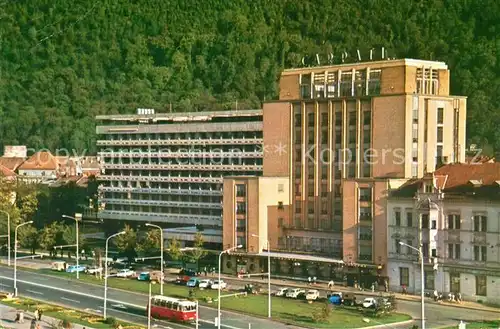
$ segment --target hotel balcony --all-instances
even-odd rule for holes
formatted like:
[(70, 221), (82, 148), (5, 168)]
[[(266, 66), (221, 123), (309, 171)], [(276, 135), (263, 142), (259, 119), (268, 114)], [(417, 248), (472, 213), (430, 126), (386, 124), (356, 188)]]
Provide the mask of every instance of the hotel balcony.
[(234, 152), (219, 152), (215, 151), (211, 152), (198, 152), (194, 150), (192, 151), (188, 150), (184, 152), (122, 152), (118, 151), (114, 152), (98, 152), (98, 155), (102, 157), (117, 158), (146, 158), (150, 159), (161, 158), (230, 158), (263, 158), (263, 151), (249, 152), (242, 151)]
[(134, 205), (139, 205), (162, 206), (172, 207), (187, 208), (192, 208), (215, 209), (222, 209), (222, 204), (218, 203), (195, 202), (181, 201), (172, 201), (150, 200), (127, 199), (103, 198), (102, 201), (108, 204)]
[(263, 171), (263, 165), (238, 165), (234, 164), (230, 165), (202, 164), (156, 164), (104, 164), (103, 167), (105, 169), (114, 169), (131, 170), (135, 169), (140, 170), (179, 170), (202, 171)]
[(219, 190), (195, 189), (172, 189), (150, 188), (143, 188), (121, 187), (109, 187), (99, 186), (98, 190), (105, 192), (128, 192), (133, 193), (156, 194), (179, 195), (192, 195), (215, 196), (221, 196), (223, 191)]
[(176, 214), (160, 213), (142, 212), (122, 211), (112, 210), (104, 210), (98, 213), (98, 218), (105, 219), (114, 219), (127, 220), (142, 221), (163, 222), (192, 225), (206, 225), (213, 226), (211, 225), (222, 226), (222, 220), (221, 216), (198, 215), (186, 214)]
[(179, 138), (175, 139), (158, 140), (156, 139), (150, 140), (129, 140), (125, 139), (117, 140), (97, 140), (97, 146), (133, 146), (164, 145), (244, 145), (263, 144), (263, 138), (232, 138), (196, 139), (182, 139)]
[(216, 183), (220, 184), (223, 183), (223, 177), (189, 177), (167, 176), (144, 176), (138, 175), (134, 176), (130, 175), (101, 175), (96, 178), (101, 181), (141, 181), (160, 182), (183, 183)]

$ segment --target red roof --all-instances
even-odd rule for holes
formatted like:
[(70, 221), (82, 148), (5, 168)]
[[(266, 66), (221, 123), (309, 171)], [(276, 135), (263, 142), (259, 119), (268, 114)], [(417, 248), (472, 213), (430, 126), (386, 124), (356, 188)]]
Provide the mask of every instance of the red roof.
[[(487, 163), (471, 164), (467, 164), (459, 163), (446, 165), (436, 170), (435, 175), (437, 177), (441, 177), (439, 181), (443, 183), (443, 189), (449, 189), (469, 184), (470, 181), (475, 180), (482, 182), (481, 186), (490, 185), (494, 185), (498, 181), (500, 181), (500, 163), (496, 162), (485, 162)], [(437, 187), (441, 187), (440, 183)]]
[(26, 160), (18, 169), (23, 170), (58, 170), (58, 161), (50, 152), (46, 151), (42, 151), (36, 153)]
[(15, 172), (12, 170), (0, 164), (0, 176), (3, 177), (11, 177), (16, 176)]
[(21, 164), (25, 161), (25, 159), (21, 157), (0, 157), (0, 165), (1, 165), (13, 171), (16, 171)]

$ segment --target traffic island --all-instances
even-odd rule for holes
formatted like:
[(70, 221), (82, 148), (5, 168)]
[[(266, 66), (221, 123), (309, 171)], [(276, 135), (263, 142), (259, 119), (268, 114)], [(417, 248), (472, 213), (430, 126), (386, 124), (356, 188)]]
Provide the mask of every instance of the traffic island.
[[(102, 316), (65, 308), (57, 305), (48, 304), (40, 301), (24, 298), (14, 298), (5, 294), (0, 294), (0, 303), (16, 310), (21, 310), (28, 313), (33, 313), (37, 310), (42, 310), (42, 321), (48, 323), (52, 328), (76, 329), (75, 325), (89, 329), (115, 329), (119, 328), (124, 329), (146, 329), (144, 327), (111, 318), (104, 320)], [(30, 321), (24, 321), (28, 323)]]

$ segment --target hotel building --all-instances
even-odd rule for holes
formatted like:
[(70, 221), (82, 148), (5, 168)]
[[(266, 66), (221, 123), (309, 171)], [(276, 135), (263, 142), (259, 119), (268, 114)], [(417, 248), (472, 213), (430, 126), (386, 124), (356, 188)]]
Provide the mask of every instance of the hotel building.
[[(206, 228), (222, 230), (222, 185), (224, 176), (261, 176), (263, 163), (262, 110), (230, 111), (187, 113), (156, 114), (151, 109), (139, 109), (137, 115), (106, 115), (97, 117), (98, 153), (101, 161), (102, 173), (98, 178), (100, 180), (101, 206), (99, 217), (105, 220), (116, 220), (154, 222), (166, 228), (202, 226)], [(184, 236), (194, 235), (196, 230), (188, 230)]]
[(388, 273), (391, 290), (400, 291), (402, 285), (407, 285), (409, 292), (420, 292), (422, 280), (418, 253), (399, 242), (418, 248), (421, 244), (424, 258), (424, 277), (425, 291), (431, 293), (435, 290), (445, 293), (460, 293), (464, 299), (495, 303), (500, 303), (500, 163), (484, 163), (482, 164), (452, 164), (441, 167), (435, 173), (427, 175), (420, 179), (413, 179), (390, 192), (387, 211), (388, 231), (387, 247), (389, 252)]
[[(263, 109), (263, 126), (264, 148), (269, 151), (264, 154), (263, 169), (264, 177), (285, 177), (289, 179), (289, 215), (268, 218), (268, 230), (271, 250), (299, 254), (325, 255), (345, 264), (360, 264), (373, 269), (372, 275), (386, 274), (387, 256), (387, 225), (386, 212), (387, 192), (391, 186), (413, 177), (421, 177), (427, 172), (433, 172), (441, 163), (465, 161), (465, 134), (466, 98), (449, 94), (449, 71), (446, 63), (411, 59), (400, 59), (285, 70), (281, 75), (279, 100), (265, 103)], [(230, 210), (224, 212), (224, 222), (232, 232), (236, 214)], [(314, 270), (312, 266), (305, 266), (303, 273), (329, 273), (325, 268)], [(233, 246), (236, 240), (224, 233), (224, 247)], [(247, 242), (258, 253), (263, 251), (255, 240), (248, 238)], [(233, 209), (235, 200), (223, 204)], [(353, 274), (348, 280), (358, 280)]]

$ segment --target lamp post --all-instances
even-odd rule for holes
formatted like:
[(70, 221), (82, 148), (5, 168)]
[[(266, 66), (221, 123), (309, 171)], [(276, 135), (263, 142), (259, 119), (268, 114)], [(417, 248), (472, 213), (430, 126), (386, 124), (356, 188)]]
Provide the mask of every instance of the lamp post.
[(156, 283), (154, 282), (150, 281), (149, 286), (149, 290), (148, 307), (148, 329), (151, 329), (151, 309), (152, 291), (152, 285)]
[[(424, 259), (422, 250), (409, 245), (405, 243), (400, 241), (399, 244), (407, 247), (418, 252), (420, 257), (421, 263), (421, 329), (425, 329), (425, 296), (424, 291), (425, 287), (424, 276)], [(422, 245), (419, 246), (422, 247)]]
[(8, 243), (7, 241), (8, 249), (8, 266), (12, 265), (11, 264), (11, 251), (10, 230), (10, 215), (7, 211), (1, 210), (0, 209), (0, 213), (4, 213), (7, 217), (7, 231), (8, 231), (7, 235)]
[(104, 308), (103, 315), (103, 316), (106, 321), (107, 315), (107, 288), (108, 268), (108, 259), (107, 254), (108, 256), (108, 250), (109, 240), (112, 238), (126, 233), (125, 231), (121, 231), (110, 236), (106, 239), (105, 250), (105, 275), (104, 296), (104, 303), (103, 310)]
[(21, 227), (25, 225), (32, 224), (33, 222), (34, 221), (29, 221), (20, 224), (15, 227), (15, 243), (14, 250), (15, 248), (14, 267), (14, 294), (17, 298), (18, 295), (17, 282), (17, 244), (18, 246), (17, 239), (17, 230)]
[[(271, 318), (272, 316), (271, 305), (271, 263), (270, 248), (270, 244), (268, 239), (266, 239), (267, 248), (268, 252), (268, 278), (268, 318)], [(252, 234), (252, 237), (255, 237), (260, 238), (260, 236), (255, 234)]]
[(222, 251), (219, 255), (218, 264), (218, 306), (217, 321), (217, 325), (218, 329), (222, 328), (221, 327), (221, 306), (220, 302), (221, 296), (221, 261), (222, 255), (236, 249), (242, 248), (242, 245), (238, 245), (234, 247), (232, 247)]
[(147, 226), (156, 228), (160, 230), (161, 237), (160, 246), (160, 251), (161, 265), (160, 269), (161, 273), (161, 279), (160, 294), (163, 295), (164, 274), (164, 264), (163, 252), (164, 246), (163, 233), (163, 229), (159, 226), (154, 224), (146, 223), (145, 225)]
[(74, 217), (66, 215), (62, 215), (63, 218), (67, 218), (75, 220), (76, 228), (76, 264), (77, 268), (76, 273), (76, 278), (79, 279), (79, 226), (78, 221), (81, 220), (82, 216), (82, 214), (76, 213)]

